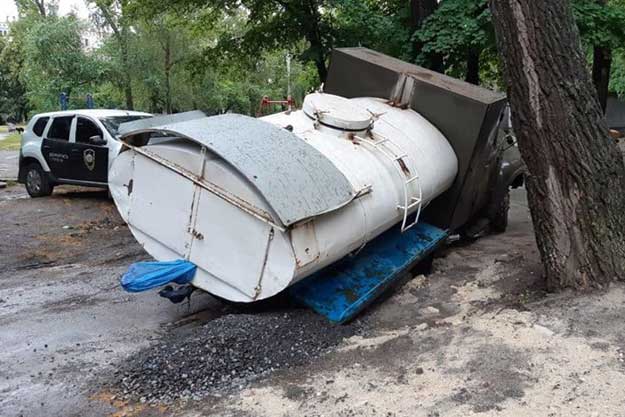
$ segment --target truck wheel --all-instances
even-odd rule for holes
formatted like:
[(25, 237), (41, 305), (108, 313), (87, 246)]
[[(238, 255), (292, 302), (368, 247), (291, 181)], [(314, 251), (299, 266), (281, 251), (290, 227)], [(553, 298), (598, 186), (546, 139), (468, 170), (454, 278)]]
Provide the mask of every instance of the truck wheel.
[(25, 182), (25, 186), (28, 193), (32, 198), (47, 196), (51, 195), (53, 190), (53, 185), (49, 181), (47, 176), (41, 167), (38, 163), (32, 163), (26, 167)]
[(506, 231), (508, 224), (508, 214), (510, 206), (510, 193), (508, 190), (498, 204), (494, 213), (490, 219), (490, 228), (493, 233), (502, 233)]

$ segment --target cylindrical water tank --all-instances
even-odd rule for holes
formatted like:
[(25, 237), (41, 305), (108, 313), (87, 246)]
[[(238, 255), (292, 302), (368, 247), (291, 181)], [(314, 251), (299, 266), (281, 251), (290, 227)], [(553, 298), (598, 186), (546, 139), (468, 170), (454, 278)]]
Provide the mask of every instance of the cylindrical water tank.
[[(269, 297), (354, 251), (399, 222), (407, 229), (414, 221), (414, 216), (431, 201), (450, 187), (457, 173), (457, 158), (444, 136), (427, 120), (412, 110), (393, 107), (384, 100), (373, 98), (348, 99), (316, 92), (306, 97), (302, 110), (281, 113), (261, 118), (264, 122), (293, 132), (293, 140), (301, 140), (312, 147), (345, 177), (354, 194), (345, 204), (291, 224), (280, 216), (282, 212), (254, 181), (257, 175), (246, 175), (236, 168), (239, 161), (227, 160), (211, 147), (208, 140), (199, 145), (191, 135), (164, 128), (157, 129), (178, 137), (122, 152), (114, 163), (109, 176), (110, 188), (118, 209), (137, 239), (151, 255), (160, 260), (185, 258), (199, 266), (192, 284), (213, 294), (232, 301), (249, 302)], [(304, 188), (282, 199), (298, 201), (308, 189)], [(316, 196), (307, 195), (305, 200), (314, 202)], [(298, 173), (283, 172), (284, 177)]]

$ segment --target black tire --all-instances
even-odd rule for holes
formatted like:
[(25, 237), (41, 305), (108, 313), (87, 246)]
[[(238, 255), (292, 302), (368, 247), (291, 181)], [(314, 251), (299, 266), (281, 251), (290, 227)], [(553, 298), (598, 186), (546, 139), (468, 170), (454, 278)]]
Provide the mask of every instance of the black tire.
[(54, 186), (50, 182), (46, 174), (38, 163), (32, 163), (26, 167), (25, 180), (25, 186), (30, 197), (34, 198), (48, 196), (52, 194)]
[(503, 197), (498, 203), (495, 211), (490, 219), (490, 228), (493, 233), (503, 233), (506, 231), (508, 224), (508, 216), (510, 205), (510, 193), (508, 190)]

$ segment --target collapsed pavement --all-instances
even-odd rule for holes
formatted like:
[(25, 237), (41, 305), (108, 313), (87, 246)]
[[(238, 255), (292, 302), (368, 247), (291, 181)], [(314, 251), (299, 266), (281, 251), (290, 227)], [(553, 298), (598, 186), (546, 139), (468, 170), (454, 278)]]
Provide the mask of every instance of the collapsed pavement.
[(155, 405), (172, 403), (176, 400), (201, 400), (210, 395), (218, 395), (226, 390), (247, 385), (253, 381), (269, 375), (274, 371), (307, 365), (341, 343), (344, 338), (354, 335), (361, 327), (359, 321), (343, 326), (330, 326), (325, 319), (308, 310), (303, 310), (294, 307), (281, 311), (259, 312), (248, 314), (230, 314), (220, 317), (180, 334), (176, 332), (163, 338), (160, 342), (134, 354), (116, 373), (121, 398)]
[[(212, 415), (235, 416), (346, 415), (389, 416), (543, 415), (621, 416), (624, 404), (621, 388), (625, 382), (623, 355), (625, 347), (625, 288), (619, 284), (591, 295), (546, 294), (541, 284), (541, 272), (523, 192), (514, 192), (509, 232), (443, 250), (434, 261), (432, 274), (414, 278), (359, 317), (359, 330), (333, 327), (307, 312), (286, 308), (243, 313), (204, 294), (194, 294), (190, 304), (173, 305), (153, 293), (127, 294), (117, 284), (128, 263), (148, 258), (120, 220), (105, 193), (66, 190), (46, 199), (28, 200), (20, 186), (0, 191), (1, 262), (5, 267), (0, 273), (0, 337), (1, 343), (0, 414), (4, 416), (72, 415), (183, 416)], [(139, 363), (162, 365), (147, 355), (166, 346), (165, 353), (188, 341), (226, 326), (235, 340), (248, 341), (236, 330), (242, 322), (261, 332), (264, 325), (286, 326), (285, 341), (300, 340), (304, 359), (278, 367), (263, 366), (243, 378), (192, 398), (141, 402), (141, 389), (131, 390), (120, 381)], [(263, 341), (267, 350), (285, 345), (271, 330)], [(230, 353), (209, 359), (240, 358), (250, 346), (240, 344)], [(163, 386), (175, 384), (154, 370), (149, 376)], [(303, 332), (311, 328), (314, 336), (328, 332), (326, 341), (313, 341)], [(170, 360), (185, 359), (185, 353), (180, 352)], [(226, 367), (214, 375), (224, 375), (233, 368)], [(255, 349), (250, 355), (263, 354)]]

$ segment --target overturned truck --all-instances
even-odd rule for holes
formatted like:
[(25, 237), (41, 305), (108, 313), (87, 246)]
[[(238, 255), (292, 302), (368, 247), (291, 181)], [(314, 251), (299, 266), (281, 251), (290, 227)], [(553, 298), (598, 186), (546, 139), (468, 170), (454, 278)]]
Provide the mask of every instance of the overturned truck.
[[(485, 217), (515, 178), (503, 178), (498, 128), (505, 102), (504, 96), (403, 62), (363, 48), (347, 48), (334, 51), (324, 91), (307, 95), (301, 109), (258, 118), (232, 114), (208, 117), (199, 111), (126, 123), (120, 130), (126, 148), (116, 159), (109, 174), (110, 189), (120, 213), (146, 251), (159, 261), (182, 259), (195, 266), (191, 284), (221, 298), (237, 302), (250, 302), (266, 299), (310, 276), (315, 277), (346, 256), (357, 254), (382, 235), (424, 237), (424, 223), (442, 231), (435, 240), (439, 243), (448, 231), (458, 231)], [(428, 251), (434, 248), (431, 237), (426, 236)], [(366, 285), (355, 292), (373, 293)], [(409, 261), (414, 261), (424, 254), (412, 254)], [(323, 293), (307, 288), (302, 293)]]

